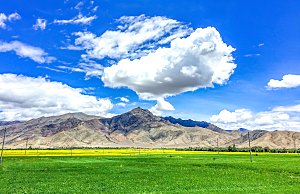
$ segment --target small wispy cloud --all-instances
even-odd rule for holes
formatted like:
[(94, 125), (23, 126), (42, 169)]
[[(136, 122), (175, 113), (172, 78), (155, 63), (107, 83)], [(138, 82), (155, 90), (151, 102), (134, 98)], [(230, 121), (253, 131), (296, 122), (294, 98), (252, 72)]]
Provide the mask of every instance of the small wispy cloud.
[(41, 64), (42, 63), (50, 63), (57, 59), (56, 58), (49, 56), (43, 49), (26, 44), (19, 41), (4, 42), (0, 41), (0, 52), (10, 52), (12, 51), (16, 53), (16, 55), (17, 55), (23, 58), (29, 58), (34, 61)]
[(13, 13), (9, 15), (3, 14), (5, 13), (0, 13), (0, 28), (5, 29), (6, 29), (6, 22), (10, 22), (16, 20), (20, 20), (21, 18), (21, 16), (16, 12), (14, 13)]
[(46, 29), (47, 21), (48, 20), (44, 19), (39, 18), (35, 21), (37, 22), (33, 25), (34, 30), (39, 30), (37, 29), (44, 30)]
[(92, 10), (94, 12), (96, 12), (98, 10), (99, 6), (95, 6)]
[(161, 16), (151, 17), (143, 15), (138, 16), (123, 16), (115, 21), (119, 24), (116, 30), (107, 30), (100, 36), (87, 31), (74, 33), (72, 34), (78, 37), (75, 40), (75, 45), (83, 48), (86, 50), (88, 58), (93, 58), (102, 59), (106, 57), (113, 59), (126, 58), (128, 57), (132, 59), (147, 55), (148, 54), (162, 45), (169, 43), (173, 40), (186, 36), (192, 32), (191, 28), (179, 21)]
[(37, 66), (37, 68), (40, 68), (49, 70), (57, 72), (65, 73), (65, 71), (58, 69), (50, 67), (44, 66)]
[(86, 25), (90, 25), (92, 21), (96, 19), (97, 17), (96, 15), (88, 17), (81, 15), (83, 14), (78, 14), (78, 15), (71, 19), (63, 19), (61, 20), (55, 19), (53, 23), (62, 25), (65, 24), (77, 24)]
[(79, 46), (69, 45), (65, 46), (60, 47), (60, 49), (65, 50), (73, 50), (77, 51), (80, 50), (84, 50), (84, 48)]
[(72, 72), (76, 72), (85, 73), (85, 79), (89, 79), (92, 77), (96, 77), (100, 78), (103, 73), (103, 67), (102, 65), (97, 63), (93, 61), (88, 61), (84, 62), (80, 62), (77, 66), (68, 66), (64, 65), (58, 66), (55, 67), (62, 70), (66, 70)]
[(79, 3), (78, 2), (74, 8), (78, 10), (82, 10), (81, 9), (84, 4), (83, 0), (82, 2), (81, 0)]
[(242, 55), (245, 57), (251, 57), (260, 56), (260, 54), (258, 53), (254, 54), (248, 54)]
[(256, 46), (260, 47), (264, 46), (264, 43), (260, 43)]

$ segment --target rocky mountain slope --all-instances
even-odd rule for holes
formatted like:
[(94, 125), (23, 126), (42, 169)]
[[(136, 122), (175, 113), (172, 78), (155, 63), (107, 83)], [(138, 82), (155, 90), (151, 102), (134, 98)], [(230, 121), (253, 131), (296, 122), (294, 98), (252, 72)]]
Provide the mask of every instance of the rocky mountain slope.
[[(4, 128), (7, 128), (7, 136), (5, 148), (24, 148), (28, 139), (28, 146), (35, 148), (79, 147), (139, 147), (156, 148), (165, 147), (169, 148), (196, 147), (216, 147), (218, 140), (220, 146), (228, 146), (234, 144), (239, 147), (247, 147), (247, 133), (238, 130), (230, 132), (226, 131), (208, 123), (204, 126), (198, 125), (186, 127), (169, 119), (163, 118), (153, 115), (150, 111), (139, 108), (136, 108), (128, 112), (111, 118), (103, 118), (96, 116), (87, 115), (82, 113), (71, 113), (58, 116), (44, 117), (23, 122), (19, 122), (0, 126), (0, 136), (2, 139)], [(250, 132), (251, 141), (253, 146), (267, 146), (273, 148), (292, 148), (300, 146), (300, 132), (278, 131), (271, 132), (258, 130)]]

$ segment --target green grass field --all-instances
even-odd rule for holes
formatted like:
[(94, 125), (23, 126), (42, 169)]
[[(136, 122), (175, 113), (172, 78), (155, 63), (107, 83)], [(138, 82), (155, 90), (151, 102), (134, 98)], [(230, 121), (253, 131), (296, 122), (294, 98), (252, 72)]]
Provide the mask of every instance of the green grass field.
[(215, 154), (183, 155), (178, 155), (161, 154), (157, 155), (119, 156), (62, 157), (5, 157), (3, 165), (0, 170), (0, 193), (44, 193), (76, 193), (80, 194), (85, 193), (200, 193), (288, 193), (300, 193), (300, 155), (296, 154), (259, 154), (253, 157), (254, 162), (250, 163), (248, 155), (242, 154), (219, 155)]

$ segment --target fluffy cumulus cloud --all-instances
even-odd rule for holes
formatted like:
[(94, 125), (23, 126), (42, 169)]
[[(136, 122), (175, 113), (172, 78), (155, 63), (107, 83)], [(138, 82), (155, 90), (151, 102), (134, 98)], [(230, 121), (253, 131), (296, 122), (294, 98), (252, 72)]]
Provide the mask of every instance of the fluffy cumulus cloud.
[(117, 98), (120, 102), (117, 103), (116, 106), (125, 107), (126, 107), (126, 105), (131, 101), (126, 97), (117, 97), (116, 100)]
[(25, 120), (42, 116), (49, 116), (62, 114), (72, 112), (83, 112), (89, 114), (106, 116), (113, 107), (113, 105), (109, 99), (101, 99), (85, 94), (85, 90), (80, 88), (73, 88), (60, 82), (51, 81), (45, 78), (39, 77), (35, 78), (12, 74), (0, 74), (0, 120)]
[(34, 61), (38, 63), (50, 63), (55, 60), (55, 58), (50, 56), (42, 49), (38, 47), (36, 47), (17, 41), (5, 42), (1, 42), (0, 40), (0, 52), (9, 52), (13, 51), (14, 52), (19, 56), (23, 58), (29, 58)]
[(172, 111), (176, 109), (168, 102), (163, 99), (165, 98), (161, 98), (161, 97), (157, 99), (157, 104), (152, 107), (149, 109), (152, 113), (156, 115), (160, 115), (165, 111)]
[(278, 80), (272, 79), (268, 82), (267, 88), (270, 89), (286, 88), (290, 88), (299, 87), (300, 85), (300, 75), (287, 74), (282, 77), (282, 80)]
[(45, 30), (46, 29), (47, 21), (48, 20), (44, 19), (39, 18), (35, 21), (37, 22), (33, 25), (33, 27), (35, 30), (41, 29), (39, 30)]
[(107, 57), (114, 58), (122, 58), (126, 57), (135, 58), (139, 57), (148, 53), (154, 49), (159, 45), (165, 44), (179, 37), (186, 36), (191, 30), (185, 25), (175, 20), (160, 16), (152, 17), (148, 17), (144, 15), (139, 16), (124, 16), (117, 20), (119, 25), (116, 30), (106, 30), (100, 37), (90, 32), (80, 32), (74, 33), (77, 37), (75, 41), (75, 46), (85, 48), (87, 50), (86, 57), (100, 59)]
[(88, 17), (86, 16), (81, 15), (83, 14), (78, 14), (78, 15), (71, 19), (64, 19), (60, 20), (56, 19), (53, 21), (53, 23), (62, 25), (65, 24), (77, 24), (86, 25), (90, 25), (93, 20), (97, 19), (97, 16), (96, 15)]
[(253, 115), (251, 111), (246, 109), (238, 109), (233, 112), (227, 111), (229, 110), (224, 109), (217, 115), (213, 115), (210, 119), (211, 121), (217, 123), (215, 122), (220, 122), (225, 124), (232, 123), (242, 122), (253, 118)]
[(10, 22), (16, 20), (20, 20), (21, 18), (21, 16), (16, 12), (14, 13), (13, 13), (9, 15), (3, 14), (5, 13), (0, 13), (0, 28), (5, 29), (6, 29), (6, 22)]
[(129, 99), (125, 97), (120, 97), (120, 101), (127, 103), (129, 102)]
[(73, 47), (77, 49), (83, 49), (87, 52), (81, 56), (83, 61), (94, 59), (111, 59), (114, 61), (111, 66), (104, 68), (101, 74), (101, 79), (106, 87), (116, 88), (125, 87), (135, 91), (142, 100), (157, 100), (157, 104), (150, 109), (156, 113), (160, 113), (164, 110), (173, 110), (174, 108), (171, 104), (165, 101), (166, 97), (172, 96), (189, 91), (194, 91), (200, 88), (212, 87), (216, 84), (225, 84), (233, 72), (236, 67), (232, 53), (235, 49), (224, 43), (218, 31), (212, 27), (193, 29), (186, 25), (178, 21), (161, 16), (150, 17), (143, 15), (138, 16), (124, 16), (117, 20), (118, 25), (116, 30), (108, 30), (99, 36), (87, 31), (74, 33), (77, 37), (75, 40)]
[(286, 106), (279, 106), (274, 108), (274, 111), (283, 112), (291, 112), (298, 113), (296, 112), (300, 113), (300, 104), (296, 104), (298, 105)]
[(179, 38), (172, 40), (169, 47), (162, 47), (138, 59), (131, 60), (127, 59), (120, 60), (117, 64), (111, 66), (104, 69), (102, 80), (106, 86), (114, 88), (125, 87), (132, 89), (139, 95), (141, 99), (152, 100), (164, 97), (172, 96), (184, 92), (196, 90), (200, 88), (211, 87), (215, 84), (224, 84), (229, 78), (234, 71), (236, 65), (233, 61), (232, 53), (235, 49), (223, 42), (219, 33), (216, 29), (212, 27), (207, 28), (198, 28), (186, 38)]
[(295, 105), (293, 106), (282, 106), (273, 108), (271, 111), (267, 111), (255, 113), (247, 109), (238, 109), (232, 112), (227, 110), (222, 110), (219, 114), (211, 116), (210, 121), (215, 124), (222, 128), (226, 129), (235, 130), (240, 128), (244, 128), (252, 130), (288, 130), (299, 131), (300, 127), (300, 105)]

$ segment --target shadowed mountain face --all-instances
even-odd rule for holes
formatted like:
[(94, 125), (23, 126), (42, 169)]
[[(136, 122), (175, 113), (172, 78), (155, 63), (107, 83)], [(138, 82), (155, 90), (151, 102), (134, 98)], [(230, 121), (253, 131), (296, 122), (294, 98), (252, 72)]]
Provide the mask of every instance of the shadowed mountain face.
[(49, 124), (45, 125), (44, 126), (41, 130), (41, 135), (44, 137), (50, 136), (63, 131), (66, 130), (78, 127), (82, 122), (82, 120), (72, 117), (74, 118), (68, 118), (65, 120), (58, 123)]
[(101, 119), (101, 120), (107, 127), (113, 131), (119, 130), (127, 133), (128, 132), (139, 128), (143, 128), (144, 130), (148, 130), (152, 128), (155, 128), (160, 126), (164, 123), (166, 123), (167, 122), (163, 119), (152, 114), (149, 110), (145, 110), (138, 107), (128, 112), (111, 118), (105, 119)]
[(204, 121), (195, 121), (190, 119), (186, 120), (181, 119), (179, 118), (177, 119), (173, 117), (169, 116), (170, 117), (164, 117), (164, 119), (169, 121), (170, 122), (174, 124), (178, 124), (182, 126), (189, 127), (196, 127), (196, 126), (209, 129), (213, 131), (222, 133), (226, 132), (226, 131), (208, 122)]
[[(244, 128), (239, 128), (238, 131), (246, 133), (247, 132), (249, 132), (252, 131)], [(235, 130), (225, 130), (228, 132), (233, 132)]]
[[(44, 117), (23, 122), (10, 123), (0, 127), (0, 137), (3, 137), (3, 129), (7, 128), (6, 148), (24, 148), (27, 138), (29, 146), (36, 148), (75, 147), (142, 147), (155, 148), (166, 147), (170, 148), (181, 147), (217, 147), (217, 140), (220, 146), (228, 146), (234, 144), (239, 147), (247, 147), (247, 133), (239, 130), (228, 132), (212, 124), (203, 121), (199, 122), (197, 121), (176, 119), (172, 117), (163, 118), (153, 115), (150, 111), (139, 108), (136, 108), (128, 112), (111, 118), (103, 118), (96, 116), (87, 115), (83, 113), (71, 113), (58, 116)], [(272, 132), (257, 130), (250, 132), (250, 138), (253, 146), (267, 146), (271, 148), (293, 148), (300, 143), (300, 132), (276, 131)]]

